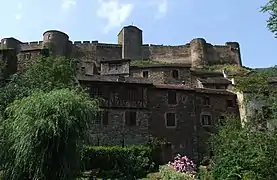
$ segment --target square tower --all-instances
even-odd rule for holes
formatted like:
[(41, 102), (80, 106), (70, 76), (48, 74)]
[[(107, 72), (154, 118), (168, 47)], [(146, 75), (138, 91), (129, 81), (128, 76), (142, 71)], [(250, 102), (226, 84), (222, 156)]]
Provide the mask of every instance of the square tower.
[(142, 59), (142, 30), (134, 26), (125, 26), (127, 27), (123, 27), (121, 31), (119, 32), (118, 37), (118, 44), (122, 45), (122, 59), (125, 59), (138, 60)]

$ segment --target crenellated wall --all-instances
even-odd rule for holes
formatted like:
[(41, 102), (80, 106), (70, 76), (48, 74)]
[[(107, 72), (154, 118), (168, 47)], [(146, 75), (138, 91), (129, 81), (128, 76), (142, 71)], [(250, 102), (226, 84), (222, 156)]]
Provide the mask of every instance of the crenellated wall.
[(1, 40), (1, 48), (11, 48), (16, 49), (17, 53), (29, 51), (40, 50), (46, 46), (50, 47), (55, 54), (68, 56), (79, 59), (80, 62), (92, 63), (96, 63), (96, 66), (100, 66), (100, 61), (105, 60), (119, 59), (144, 60), (152, 60), (172, 63), (191, 64), (192, 67), (202, 67), (203, 65), (228, 63), (241, 65), (240, 48), (238, 42), (226, 42), (225, 45), (213, 45), (207, 42), (202, 38), (196, 38), (184, 45), (168, 46), (170, 45), (142, 44), (142, 31), (136, 27), (132, 26), (127, 26), (122, 29), (118, 35), (118, 40), (117, 44), (100, 43), (97, 41), (77, 41), (71, 42), (68, 35), (63, 32), (55, 30), (50, 30), (43, 33), (43, 41), (26, 42), (22, 42), (14, 38), (5, 38)]

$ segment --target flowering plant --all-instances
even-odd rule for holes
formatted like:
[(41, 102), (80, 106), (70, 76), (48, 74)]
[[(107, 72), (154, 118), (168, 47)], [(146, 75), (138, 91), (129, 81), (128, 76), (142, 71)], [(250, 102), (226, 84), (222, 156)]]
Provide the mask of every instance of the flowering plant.
[(169, 162), (168, 165), (175, 169), (175, 170), (179, 172), (184, 173), (192, 177), (194, 177), (196, 173), (196, 165), (186, 156), (182, 156), (179, 154), (178, 153), (176, 157), (175, 157), (173, 162)]

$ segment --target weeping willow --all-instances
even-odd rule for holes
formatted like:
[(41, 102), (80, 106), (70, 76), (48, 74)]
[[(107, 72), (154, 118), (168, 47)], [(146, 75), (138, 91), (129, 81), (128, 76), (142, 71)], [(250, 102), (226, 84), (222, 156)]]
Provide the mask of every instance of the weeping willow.
[(91, 100), (87, 95), (74, 90), (64, 89), (50, 91), (49, 93), (37, 92), (28, 97), (13, 102), (6, 110), (7, 117), (2, 122), (2, 133), (4, 140), (1, 145), (0, 161), (2, 162), (4, 179), (15, 180), (19, 179), (22, 180), (65, 180), (74, 179), (80, 165), (81, 150), (89, 135), (89, 131), (91, 128), (91, 121), (97, 111), (99, 111), (97, 100)]

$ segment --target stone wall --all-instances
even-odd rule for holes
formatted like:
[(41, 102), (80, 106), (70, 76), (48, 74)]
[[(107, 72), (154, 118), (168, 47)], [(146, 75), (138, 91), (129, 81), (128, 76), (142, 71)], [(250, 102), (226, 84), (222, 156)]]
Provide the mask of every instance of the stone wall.
[(129, 75), (129, 71), (130, 63), (129, 61), (123, 61), (119, 63), (118, 62), (114, 63), (113, 61), (110, 61), (106, 62), (101, 62), (101, 75), (118, 75), (122, 74)]
[[(155, 84), (182, 84), (183, 81), (185, 81), (185, 86), (190, 87), (191, 87), (191, 81), (190, 68), (188, 67), (183, 67), (180, 65), (175, 67), (171, 65), (161, 65), (157, 66), (153, 65), (154, 66), (140, 67), (131, 67), (130, 71), (130, 75), (134, 77), (143, 77), (143, 72), (148, 72), (148, 79), (152, 81)], [(178, 75), (178, 77), (173, 77), (173, 71), (177, 71)]]
[(164, 62), (177, 63), (182, 63), (186, 64), (191, 63), (190, 56), (190, 49), (188, 45), (172, 46), (155, 45), (151, 44), (152, 45), (143, 45), (142, 54), (143, 52), (143, 59), (148, 59), (160, 61)]

